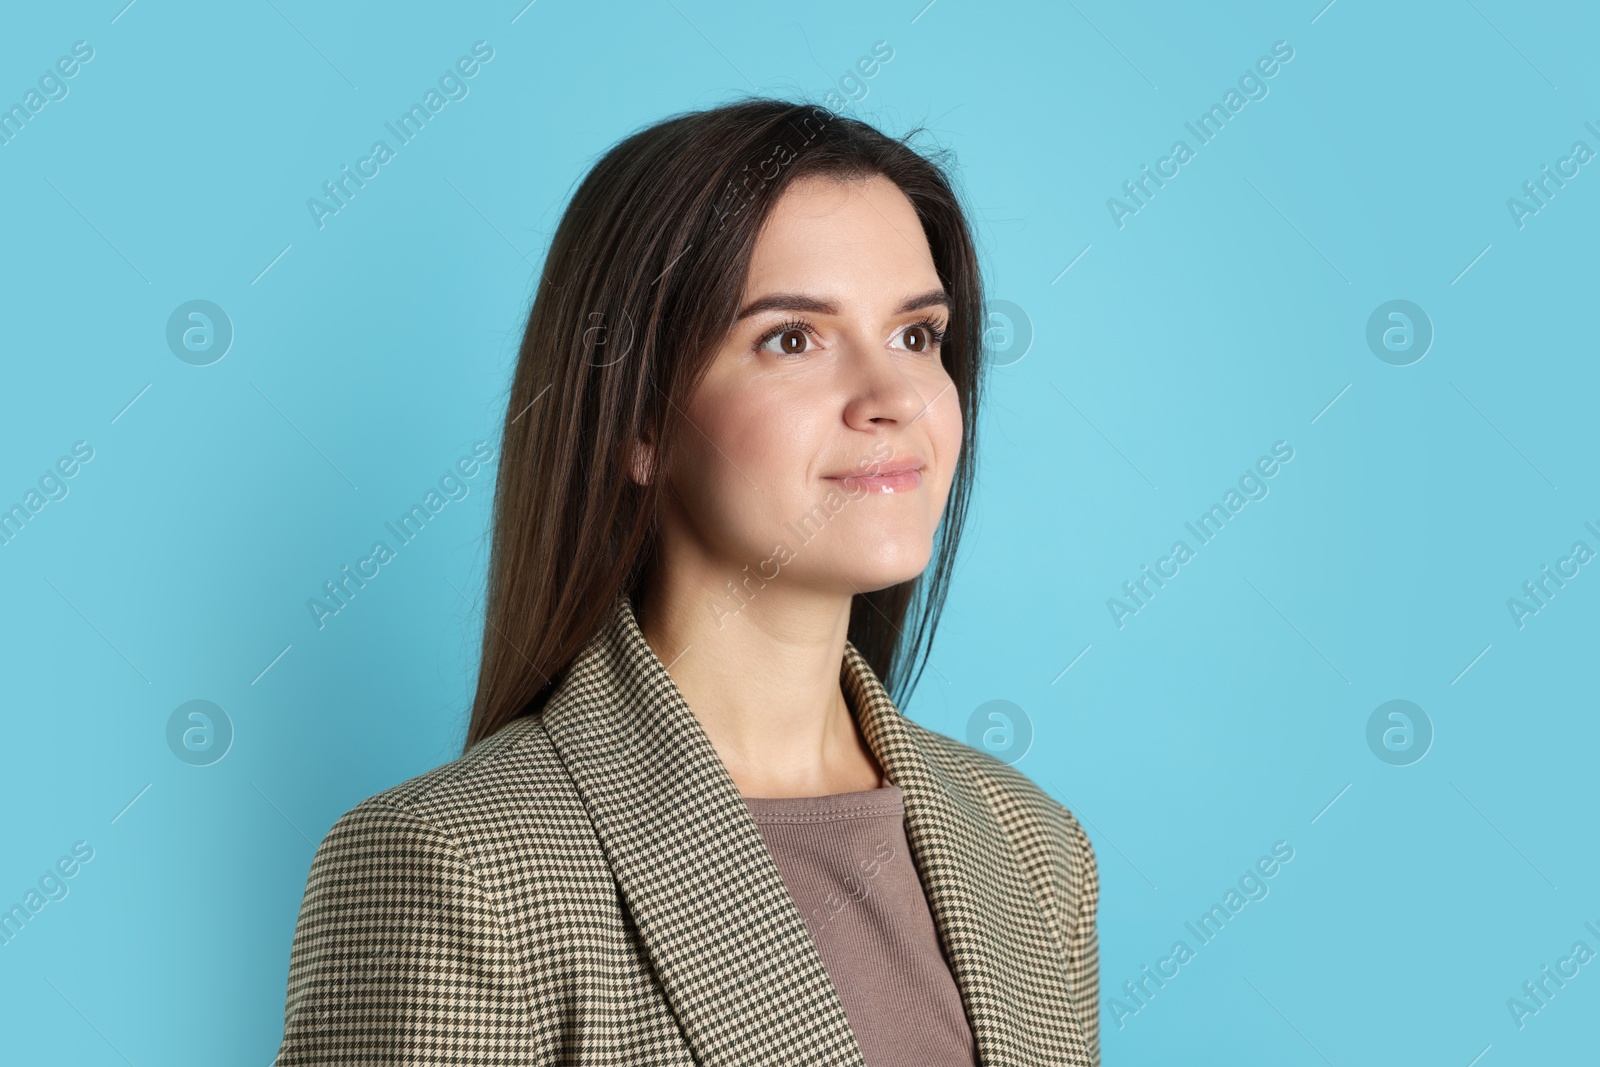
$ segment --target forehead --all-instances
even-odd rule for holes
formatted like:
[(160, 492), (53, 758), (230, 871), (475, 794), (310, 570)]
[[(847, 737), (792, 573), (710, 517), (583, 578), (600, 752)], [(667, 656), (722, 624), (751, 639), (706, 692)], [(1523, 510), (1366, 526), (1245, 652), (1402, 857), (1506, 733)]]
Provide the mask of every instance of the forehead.
[(789, 185), (768, 215), (753, 250), (746, 285), (747, 298), (774, 289), (809, 289), (837, 291), (839, 296), (893, 291), (897, 300), (909, 286), (937, 286), (938, 277), (922, 227), (911, 202), (892, 181), (876, 176), (846, 180), (812, 176)]

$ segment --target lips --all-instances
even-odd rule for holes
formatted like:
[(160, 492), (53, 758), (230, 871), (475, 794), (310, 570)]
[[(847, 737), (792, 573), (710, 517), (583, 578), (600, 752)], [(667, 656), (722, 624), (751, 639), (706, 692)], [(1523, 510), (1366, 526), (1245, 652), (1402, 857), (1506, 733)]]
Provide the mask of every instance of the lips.
[(875, 494), (898, 493), (915, 489), (921, 486), (922, 478), (920, 468), (886, 475), (867, 476), (853, 475), (841, 479), (842, 483), (853, 492), (862, 491)]
[(922, 483), (922, 472), (926, 463), (915, 456), (899, 458), (885, 462), (864, 464), (861, 470), (826, 476), (831, 480), (841, 481), (850, 491), (877, 494), (906, 492), (920, 487)]
[(925, 467), (925, 461), (916, 456), (903, 456), (890, 461), (865, 461), (855, 469), (828, 474), (825, 478), (836, 480), (845, 480), (851, 478), (869, 478), (899, 475), (914, 471), (919, 471)]

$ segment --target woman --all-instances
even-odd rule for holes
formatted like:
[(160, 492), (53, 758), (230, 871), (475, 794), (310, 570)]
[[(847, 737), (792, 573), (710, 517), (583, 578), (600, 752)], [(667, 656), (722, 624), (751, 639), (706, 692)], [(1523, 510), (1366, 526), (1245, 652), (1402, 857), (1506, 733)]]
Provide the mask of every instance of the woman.
[(360, 803), (336, 822), (314, 857), (292, 950), (280, 1064), (1098, 1065), (1096, 859), (1075, 817), (1011, 766), (903, 718), (886, 687), (933, 638), (971, 485), (983, 325), (982, 285), (965, 217), (939, 166), (866, 125), (812, 106), (754, 100), (665, 120), (624, 140), (602, 158), (574, 195), (553, 240), (512, 383), (497, 486), (482, 667), (464, 756)]

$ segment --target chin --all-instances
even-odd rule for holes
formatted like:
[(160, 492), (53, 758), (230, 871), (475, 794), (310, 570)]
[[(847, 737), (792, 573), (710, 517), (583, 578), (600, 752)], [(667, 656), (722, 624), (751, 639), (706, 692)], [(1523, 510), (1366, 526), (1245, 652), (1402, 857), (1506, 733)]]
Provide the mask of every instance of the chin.
[(846, 576), (854, 587), (864, 592), (884, 588), (917, 578), (925, 571), (931, 560), (931, 542), (925, 538), (902, 540), (883, 540), (862, 545), (859, 550), (836, 560), (838, 572)]
[(863, 575), (851, 576), (850, 581), (852, 590), (863, 594), (874, 592), (910, 581), (920, 577), (922, 570), (908, 572), (898, 572), (891, 575), (875, 572), (871, 576)]

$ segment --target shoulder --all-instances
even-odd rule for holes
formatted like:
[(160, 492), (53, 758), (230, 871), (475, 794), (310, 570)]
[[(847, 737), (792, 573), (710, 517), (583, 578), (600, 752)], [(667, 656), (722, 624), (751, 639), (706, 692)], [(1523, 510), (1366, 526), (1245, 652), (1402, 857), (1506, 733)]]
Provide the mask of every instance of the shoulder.
[(460, 757), (370, 796), (338, 816), (319, 849), (319, 855), (364, 855), (386, 850), (393, 856), (419, 860), (421, 852), (444, 858), (488, 887), (516, 877), (516, 866), (537, 865), (545, 855), (574, 861), (572, 826), (588, 826), (586, 811), (535, 716), (516, 720)]
[(1093, 848), (1077, 816), (1063, 803), (1054, 798), (1047, 789), (1015, 767), (980, 749), (912, 722), (912, 728), (925, 755), (938, 771), (982, 797), (1031, 876), (1044, 884), (1068, 917), (1094, 908), (1098, 897), (1098, 868)]
[[(464, 756), (361, 801), (338, 818), (315, 850), (292, 941), (280, 1063), (429, 1063), (446, 1048), (460, 1052), (462, 1062), (532, 1062), (533, 1021), (540, 1021), (525, 970), (514, 948), (530, 914), (536, 918), (559, 906), (525, 885), (543, 863), (538, 829), (526, 829), (524, 811), (544, 811), (559, 802), (535, 740), (545, 735), (526, 726), (508, 728)], [(527, 838), (534, 860), (519, 864), (515, 850), (502, 845), (519, 833)]]

